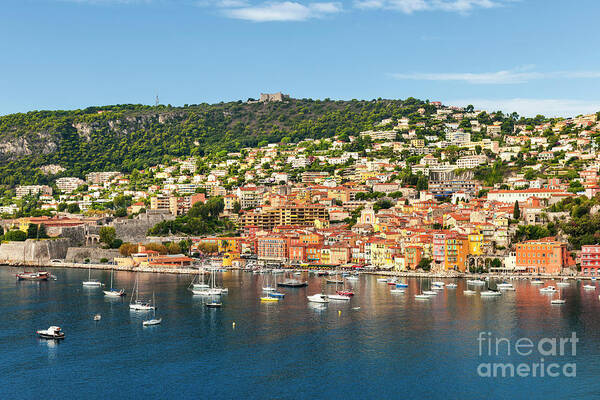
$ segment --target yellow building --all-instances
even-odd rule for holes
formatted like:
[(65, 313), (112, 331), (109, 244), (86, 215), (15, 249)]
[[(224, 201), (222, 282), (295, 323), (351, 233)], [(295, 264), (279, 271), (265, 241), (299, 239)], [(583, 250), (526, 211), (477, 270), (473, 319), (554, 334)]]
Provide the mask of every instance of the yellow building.
[(485, 243), (483, 234), (479, 233), (473, 233), (468, 235), (469, 245), (469, 254), (474, 255), (481, 255), (483, 254), (484, 246)]

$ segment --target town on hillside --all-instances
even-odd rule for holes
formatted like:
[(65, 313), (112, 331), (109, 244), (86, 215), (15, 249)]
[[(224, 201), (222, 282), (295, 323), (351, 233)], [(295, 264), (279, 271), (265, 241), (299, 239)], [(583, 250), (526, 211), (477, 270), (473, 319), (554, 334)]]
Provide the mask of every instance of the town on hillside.
[[(94, 171), (81, 176), (64, 176), (65, 168), (58, 164), (43, 165), (39, 172), (51, 178), (51, 185), (15, 185), (0, 198), (1, 229), (0, 262), (12, 264), (82, 263), (113, 264), (125, 267), (173, 268), (196, 265), (198, 259), (209, 257), (225, 267), (272, 264), (320, 269), (359, 268), (394, 271), (477, 272), (596, 275), (600, 264), (600, 188), (598, 184), (600, 131), (599, 113), (568, 118), (522, 118), (433, 102), (406, 117), (379, 119), (358, 135), (338, 134), (319, 139), (265, 141), (236, 152), (219, 151), (198, 156), (174, 157), (156, 165), (131, 171)], [(289, 95), (261, 95), (259, 102), (286, 102)], [(57, 243), (31, 252), (14, 245), (34, 246), (38, 243)]]

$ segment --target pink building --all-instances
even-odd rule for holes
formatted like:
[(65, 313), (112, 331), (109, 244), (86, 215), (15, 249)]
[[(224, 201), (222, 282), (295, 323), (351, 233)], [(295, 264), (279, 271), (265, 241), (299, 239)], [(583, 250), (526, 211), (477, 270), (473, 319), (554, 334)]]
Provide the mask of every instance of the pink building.
[(596, 276), (599, 268), (600, 268), (600, 245), (584, 245), (581, 249), (581, 269), (583, 274)]

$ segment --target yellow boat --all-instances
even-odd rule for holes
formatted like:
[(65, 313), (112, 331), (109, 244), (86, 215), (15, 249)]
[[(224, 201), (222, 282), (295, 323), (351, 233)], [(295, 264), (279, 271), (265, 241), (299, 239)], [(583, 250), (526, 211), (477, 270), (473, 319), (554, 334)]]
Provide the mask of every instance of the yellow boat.
[(261, 302), (278, 302), (279, 300), (278, 298), (270, 297), (262, 297), (260, 298)]

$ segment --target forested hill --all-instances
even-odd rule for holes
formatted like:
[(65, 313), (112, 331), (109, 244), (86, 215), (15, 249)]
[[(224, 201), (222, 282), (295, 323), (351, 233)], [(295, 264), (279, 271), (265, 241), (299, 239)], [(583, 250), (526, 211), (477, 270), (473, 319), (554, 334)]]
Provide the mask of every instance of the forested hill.
[(256, 146), (261, 142), (298, 141), (305, 138), (320, 138), (338, 135), (355, 135), (361, 131), (370, 129), (384, 118), (398, 118), (415, 114), (419, 108), (425, 107), (427, 116), (435, 112), (435, 108), (423, 101), (410, 98), (406, 100), (375, 100), (369, 101), (291, 100), (286, 102), (256, 103), (235, 102), (214, 104), (187, 105), (182, 107), (131, 105), (117, 105), (69, 111), (38, 111), (0, 116), (0, 184), (10, 186), (18, 184), (45, 184), (57, 177), (43, 174), (39, 166), (57, 164), (67, 169), (60, 176), (84, 176), (87, 172), (109, 170), (129, 171), (139, 169), (165, 161), (170, 157), (203, 155), (224, 150), (237, 151), (244, 147)]

